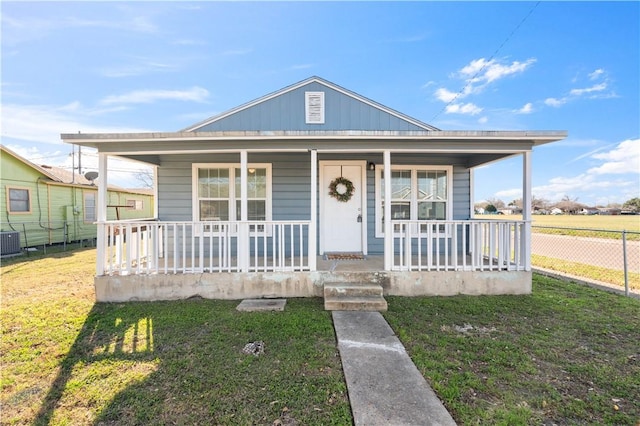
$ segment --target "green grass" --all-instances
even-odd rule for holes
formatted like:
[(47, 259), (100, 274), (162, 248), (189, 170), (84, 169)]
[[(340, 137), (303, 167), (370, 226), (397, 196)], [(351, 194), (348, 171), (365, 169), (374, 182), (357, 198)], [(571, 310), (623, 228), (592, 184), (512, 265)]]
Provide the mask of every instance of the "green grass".
[[(622, 235), (620, 231), (627, 231), (626, 239), (630, 241), (635, 241), (640, 240), (640, 215), (620, 215), (616, 216), (604, 215), (533, 215), (532, 220), (533, 232), (563, 235), (571, 235), (575, 236), (612, 239), (622, 239)], [(473, 219), (500, 220), (522, 220), (522, 215), (475, 215)], [(582, 228), (581, 230), (573, 229), (546, 229), (543, 227), (574, 228)], [(611, 232), (601, 232), (603, 231), (613, 231)]]
[[(615, 216), (607, 215), (533, 215), (532, 220), (533, 226), (548, 226), (578, 228), (587, 228), (608, 230), (621, 231), (623, 230), (635, 232), (640, 232), (640, 215), (619, 215)], [(511, 216), (500, 216), (502, 218)]]
[[(2, 424), (64, 425), (101, 424), (273, 424), (277, 419), (284, 424), (350, 424), (352, 420), (330, 315), (318, 298), (289, 300), (284, 312), (249, 313), (236, 311), (237, 301), (193, 300), (151, 303), (93, 304), (91, 292), (94, 249), (52, 257), (13, 262), (2, 266), (3, 295), (2, 320)], [(242, 354), (244, 344), (258, 340), (265, 341), (265, 353), (258, 356)]]
[[(35, 425), (154, 424), (350, 424), (352, 419), (330, 315), (324, 311), (321, 299), (290, 299), (284, 312), (242, 313), (235, 311), (236, 302), (195, 299), (169, 302), (102, 304), (93, 303), (94, 250), (79, 250), (52, 255), (25, 257), (2, 262), (1, 356), (1, 424)], [(531, 296), (388, 298), (390, 311), (385, 315), (417, 365), (459, 424), (609, 424), (634, 425), (640, 421), (640, 301), (534, 275), (534, 290)], [(257, 340), (265, 341), (265, 354), (256, 357), (240, 352), (245, 343)], [(474, 327), (463, 332), (466, 323)]]
[[(593, 280), (611, 284), (624, 288), (625, 282), (624, 271), (612, 269), (581, 263), (560, 259), (532, 254), (531, 259), (533, 266), (571, 275), (587, 280)], [(628, 283), (630, 289), (640, 289), (640, 273), (629, 271), (627, 275)]]
[(640, 418), (640, 302), (586, 287), (534, 275), (533, 295), (527, 296), (497, 296), (434, 298), (388, 298), (390, 310), (384, 315), (400, 338), (416, 364), (459, 424), (602, 424), (637, 425)]

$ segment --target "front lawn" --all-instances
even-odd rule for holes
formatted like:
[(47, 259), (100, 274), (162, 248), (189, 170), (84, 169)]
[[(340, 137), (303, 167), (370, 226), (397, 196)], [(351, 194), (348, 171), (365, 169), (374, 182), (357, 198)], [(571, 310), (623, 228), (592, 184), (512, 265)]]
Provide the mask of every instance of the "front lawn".
[(533, 295), (527, 296), (500, 296), (429, 298), (388, 298), (389, 310), (385, 317), (404, 344), (413, 360), (459, 424), (548, 424), (601, 424), (640, 425), (640, 301), (586, 287), (534, 275)]
[[(137, 425), (160, 424), (351, 424), (351, 414), (330, 314), (323, 310), (322, 299), (290, 299), (284, 312), (249, 313), (236, 311), (237, 301), (216, 301), (197, 299), (183, 301), (148, 303), (93, 304), (92, 277), (96, 250), (85, 250), (37, 259), (21, 259), (2, 266), (2, 380), (2, 424), (70, 425), (97, 424)], [(257, 356), (241, 352), (245, 345), (256, 340), (265, 342), (264, 353)]]
[[(93, 298), (94, 249), (2, 261), (1, 358), (1, 423), (9, 425), (179, 424), (344, 425), (353, 422), (329, 311), (323, 311), (322, 299), (290, 299), (284, 312), (241, 313), (234, 310), (238, 302), (195, 299), (171, 302), (95, 304)], [(418, 366), (459, 424), (605, 424), (636, 425), (640, 418), (640, 301), (535, 275), (532, 296), (388, 298), (389, 310), (385, 315)], [(263, 340), (266, 353), (256, 356), (241, 353), (245, 343)]]

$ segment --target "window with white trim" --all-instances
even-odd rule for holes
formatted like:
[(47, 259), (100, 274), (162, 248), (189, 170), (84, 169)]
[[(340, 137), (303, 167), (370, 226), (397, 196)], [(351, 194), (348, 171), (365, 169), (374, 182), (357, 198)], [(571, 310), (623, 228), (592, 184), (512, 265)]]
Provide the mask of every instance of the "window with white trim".
[(7, 187), (7, 199), (8, 213), (15, 214), (23, 214), (31, 212), (31, 197), (30, 190), (26, 188)]
[[(241, 221), (241, 180), (239, 164), (193, 164), (193, 221)], [(271, 221), (271, 164), (249, 164), (247, 168), (247, 217), (249, 221)]]
[[(417, 166), (397, 165), (391, 167), (391, 216), (393, 220), (451, 220), (452, 214), (452, 205), (451, 198), (453, 170), (452, 166)], [(375, 184), (376, 190), (376, 237), (384, 237), (384, 186), (385, 172), (383, 167), (377, 167)]]

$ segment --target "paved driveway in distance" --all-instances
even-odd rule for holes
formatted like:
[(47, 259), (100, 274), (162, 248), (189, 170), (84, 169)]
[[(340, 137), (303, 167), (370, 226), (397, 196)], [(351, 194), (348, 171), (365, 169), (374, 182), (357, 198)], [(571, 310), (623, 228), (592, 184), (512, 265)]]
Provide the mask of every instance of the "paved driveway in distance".
[[(586, 238), (571, 236), (538, 233), (532, 232), (532, 254), (533, 254), (612, 269), (623, 270), (623, 249), (622, 240), (595, 238)], [(640, 273), (640, 241), (626, 241), (627, 253), (628, 271)]]

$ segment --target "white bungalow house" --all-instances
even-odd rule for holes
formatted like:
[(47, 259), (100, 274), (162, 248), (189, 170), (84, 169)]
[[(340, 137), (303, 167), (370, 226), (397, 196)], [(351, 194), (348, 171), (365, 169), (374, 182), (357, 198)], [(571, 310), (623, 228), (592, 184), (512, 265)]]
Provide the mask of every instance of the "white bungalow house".
[(386, 295), (525, 294), (531, 292), (530, 239), (530, 211), (526, 209), (522, 220), (473, 220), (473, 168), (516, 155), (522, 158), (523, 205), (531, 205), (531, 155), (533, 147), (566, 138), (566, 131), (443, 131), (318, 77), (311, 77), (177, 132), (117, 134), (62, 134), (63, 141), (99, 150), (99, 176), (107, 176), (109, 158), (124, 157), (156, 166), (157, 212), (153, 221), (107, 221), (105, 190), (99, 192), (96, 291), (98, 301), (152, 300), (185, 298), (197, 295), (207, 298), (302, 297), (329, 295), (329, 283), (373, 285)]

